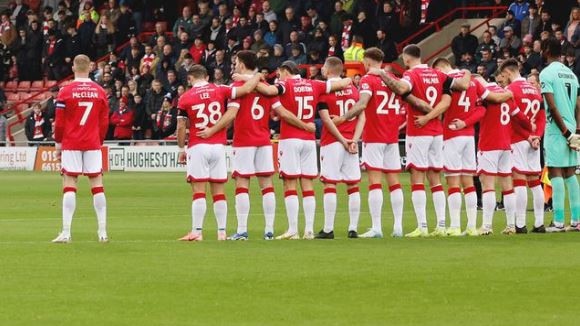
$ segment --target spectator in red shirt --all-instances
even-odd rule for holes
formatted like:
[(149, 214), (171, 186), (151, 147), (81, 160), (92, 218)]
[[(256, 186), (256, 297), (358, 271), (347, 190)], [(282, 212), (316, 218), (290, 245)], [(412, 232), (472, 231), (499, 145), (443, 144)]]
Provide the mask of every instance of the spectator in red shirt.
[(111, 124), (115, 126), (114, 131), (114, 138), (117, 140), (128, 140), (132, 138), (133, 131), (132, 130), (134, 115), (133, 111), (129, 109), (128, 105), (128, 101), (127, 97), (122, 97), (119, 102), (119, 106), (117, 110), (112, 114), (111, 119)]

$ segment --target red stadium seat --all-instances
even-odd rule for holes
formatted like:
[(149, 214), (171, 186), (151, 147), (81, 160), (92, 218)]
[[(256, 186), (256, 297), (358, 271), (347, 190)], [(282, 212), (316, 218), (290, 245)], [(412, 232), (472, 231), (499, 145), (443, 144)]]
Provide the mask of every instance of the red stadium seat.
[(10, 81), (5, 84), (5, 90), (11, 92), (15, 92), (17, 88), (17, 82), (15, 81)]
[(49, 88), (55, 86), (57, 83), (57, 81), (53, 80), (47, 80), (44, 82), (44, 86), (45, 88)]
[(32, 92), (38, 92), (43, 90), (44, 88), (44, 81), (40, 80), (36, 81), (33, 81), (31, 85), (30, 90)]
[(7, 100), (7, 101), (12, 102), (18, 102), (20, 98), (18, 93), (11, 92), (6, 94)]
[(20, 81), (18, 84), (18, 88), (17, 88), (19, 92), (28, 92), (30, 91), (31, 83), (30, 81)]
[(52, 93), (50, 92), (43, 92), (42, 94), (35, 98), (38, 99), (39, 101), (43, 100), (46, 100), (52, 96)]
[(21, 92), (17, 93), (19, 97), (20, 100), (25, 101), (23, 100), (28, 100), (32, 95), (32, 94), (25, 92)]
[(29, 105), (27, 104), (20, 104), (15, 107), (15, 112), (18, 114), (23, 112), (29, 108)]

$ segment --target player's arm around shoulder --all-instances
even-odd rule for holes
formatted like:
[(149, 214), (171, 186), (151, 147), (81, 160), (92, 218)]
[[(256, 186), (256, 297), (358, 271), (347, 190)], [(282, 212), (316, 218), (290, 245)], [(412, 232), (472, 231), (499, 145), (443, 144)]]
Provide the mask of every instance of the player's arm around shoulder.
[(374, 75), (379, 76), (384, 83), (394, 92), (398, 95), (403, 96), (410, 93), (412, 89), (411, 83), (409, 77), (404, 75), (403, 79), (397, 79), (391, 74), (382, 69), (373, 68), (368, 71), (368, 75)]
[(338, 79), (338, 80), (327, 81), (326, 84), (326, 93), (330, 93), (335, 91), (342, 90), (346, 88), (350, 85), (352, 84), (352, 79), (347, 77), (347, 78)]
[(332, 119), (333, 123), (338, 126), (347, 121), (355, 117), (360, 115), (366, 108), (370, 100), (373, 91), (367, 90), (362, 90), (359, 94), (359, 99), (352, 108), (340, 117), (336, 117)]

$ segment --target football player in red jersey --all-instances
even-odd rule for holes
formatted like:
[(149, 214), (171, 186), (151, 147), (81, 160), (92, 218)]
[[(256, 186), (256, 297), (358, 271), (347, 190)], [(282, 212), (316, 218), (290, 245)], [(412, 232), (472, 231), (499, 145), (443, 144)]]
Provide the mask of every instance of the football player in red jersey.
[[(447, 230), (447, 234), (451, 236), (459, 236), (465, 234), (472, 236), (478, 236), (476, 227), (477, 219), (477, 197), (472, 176), (476, 174), (476, 157), (474, 133), (474, 125), (485, 115), (485, 110), (477, 104), (480, 100), (496, 103), (505, 102), (511, 98), (511, 92), (492, 93), (473, 77), (467, 90), (459, 92), (453, 92), (450, 106), (445, 113), (443, 124), (443, 131), (444, 145), (443, 152), (444, 170), (448, 187), (448, 203), (450, 218), (450, 226)], [(433, 68), (442, 72), (453, 78), (461, 78), (465, 72), (452, 69), (450, 62), (444, 58), (437, 58), (433, 64)], [(461, 202), (461, 186), (464, 193), (467, 218), (467, 227), (465, 233), (461, 232), (460, 224)]]
[(102, 154), (101, 149), (108, 127), (109, 106), (105, 92), (102, 87), (89, 79), (89, 71), (90, 59), (84, 55), (78, 55), (74, 59), (72, 68), (75, 76), (74, 81), (60, 90), (56, 100), (55, 137), (57, 156), (61, 158), (61, 163), (63, 179), (63, 226), (62, 231), (52, 242), (57, 243), (67, 243), (71, 241), (71, 225), (76, 205), (77, 179), (79, 175), (88, 175), (93, 195), (93, 203), (98, 222), (98, 242), (109, 242), (106, 227), (107, 211), (102, 176)]
[[(226, 240), (226, 232), (227, 204), (224, 192), (224, 184), (227, 180), (227, 171), (225, 154), (226, 130), (223, 129), (206, 138), (200, 137), (199, 132), (218, 123), (225, 111), (224, 105), (228, 99), (235, 99), (251, 92), (260, 80), (260, 75), (255, 75), (243, 85), (239, 87), (219, 86), (207, 82), (208, 75), (206, 68), (200, 65), (194, 65), (190, 72), (192, 80), (192, 88), (181, 96), (178, 102), (178, 107), (180, 114), (178, 119), (177, 138), (179, 149), (179, 163), (187, 163), (187, 179), (190, 183), (193, 191), (192, 212), (192, 231), (178, 240), (187, 241), (199, 241), (203, 240), (202, 229), (206, 211), (206, 187), (208, 182), (213, 196), (213, 208), (218, 227), (218, 240)], [(190, 120), (189, 135), (187, 152), (185, 151), (186, 119)]]
[[(493, 234), (492, 221), (496, 203), (495, 192), (495, 181), (498, 176), (503, 195), (507, 224), (504, 234), (515, 234), (515, 220), (516, 200), (512, 183), (511, 139), (512, 119), (523, 127), (528, 132), (533, 130), (532, 124), (516, 105), (512, 99), (500, 104), (486, 103), (484, 116), (480, 122), (480, 131), (477, 160), (478, 164), (478, 172), (482, 183), (483, 221), (482, 226), (478, 232), (480, 236)], [(499, 93), (508, 91), (494, 83), (487, 83), (480, 75), (475, 78), (490, 91)]]
[(540, 156), (540, 140), (543, 135), (546, 124), (546, 117), (543, 107), (542, 97), (540, 91), (521, 76), (519, 70), (518, 62), (512, 58), (503, 62), (499, 69), (502, 74), (509, 84), (506, 89), (512, 92), (516, 104), (535, 127), (535, 132), (530, 133), (518, 124), (514, 124), (511, 136), (512, 162), (513, 163), (512, 174), (514, 190), (516, 197), (516, 233), (522, 234), (527, 233), (526, 220), (528, 198), (526, 185), (530, 187), (533, 197), (533, 203), (535, 220), (532, 232), (537, 233), (545, 233), (544, 220), (544, 194), (541, 186), (540, 175), (542, 170)]
[[(242, 97), (229, 101), (226, 112), (217, 124), (197, 133), (203, 138), (207, 138), (230, 125), (234, 120), (234, 131), (233, 148), (234, 152), (232, 177), (236, 179), (236, 212), (238, 225), (236, 234), (228, 238), (234, 240), (248, 240), (247, 224), (250, 207), (249, 190), (250, 177), (257, 177), (262, 193), (262, 201), (265, 219), (265, 226), (264, 239), (272, 241), (276, 202), (272, 179), (274, 172), (274, 166), (272, 148), (270, 137), (269, 120), (273, 110), (283, 119), (299, 128), (311, 132), (315, 131), (314, 124), (308, 124), (298, 119), (288, 111), (282, 107), (277, 97), (267, 97), (257, 92), (253, 92)], [(246, 78), (251, 78), (256, 67), (257, 56), (253, 51), (241, 51), (236, 54), (235, 73)], [(239, 86), (244, 83), (238, 80), (232, 86)]]
[[(404, 74), (401, 80), (392, 79), (386, 73), (382, 73), (381, 77), (390, 88), (405, 99), (411, 94), (427, 102), (433, 108), (433, 112), (426, 112), (411, 103), (407, 117), (407, 131), (406, 144), (407, 166), (411, 173), (412, 193), (412, 201), (417, 219), (417, 229), (405, 236), (410, 237), (425, 237), (429, 235), (427, 227), (426, 210), (425, 176), (429, 179), (437, 220), (437, 226), (431, 235), (436, 236), (446, 236), (446, 202), (440, 178), (440, 172), (443, 168), (442, 154), (443, 148), (443, 132), (439, 115), (449, 107), (451, 100), (451, 90), (461, 91), (466, 90), (471, 76), (468, 72), (461, 79), (454, 79), (421, 63), (421, 49), (416, 45), (412, 44), (405, 47), (403, 51), (403, 58), (405, 65), (410, 68)], [(429, 113), (438, 118), (430, 119), (424, 115)]]
[[(361, 136), (364, 119), (359, 120), (355, 117), (337, 127), (330, 117), (340, 116), (353, 107), (359, 98), (359, 93), (354, 85), (350, 85), (343, 89), (322, 95), (318, 105), (318, 111), (324, 125), (321, 136), (320, 147), (321, 180), (324, 184), (324, 228), (316, 235), (316, 239), (334, 239), (334, 222), (337, 204), (336, 185), (340, 183), (345, 183), (347, 187), (349, 210), (349, 224), (347, 237), (352, 238), (358, 238), (357, 229), (360, 212), (360, 195), (358, 185), (361, 177), (358, 153), (358, 140)], [(321, 71), (328, 81), (338, 81), (343, 71), (343, 63), (338, 57), (327, 57)], [(360, 123), (359, 132), (355, 134), (355, 127)]]
[[(304, 239), (314, 239), (314, 221), (316, 205), (312, 180), (316, 178), (318, 174), (315, 134), (298, 128), (282, 119), (278, 156), (280, 165), (280, 175), (284, 179), (285, 201), (289, 225), (287, 232), (277, 237), (277, 239), (299, 239), (298, 230), (298, 211), (299, 207), (297, 193), (297, 184), (299, 179), (302, 191), (305, 220)], [(258, 85), (257, 90), (264, 94), (271, 96), (279, 95), (281, 104), (299, 119), (307, 123), (313, 123), (315, 114), (315, 109), (319, 101), (320, 96), (329, 92), (344, 88), (352, 82), (349, 78), (325, 82), (300, 78), (298, 66), (293, 61), (284, 61), (278, 69), (279, 81), (276, 85)]]
[[(365, 120), (363, 137), (363, 163), (366, 168), (369, 182), (369, 196), (368, 200), (372, 223), (372, 228), (360, 236), (366, 238), (379, 238), (383, 237), (381, 221), (383, 199), (382, 184), (383, 177), (386, 177), (389, 188), (394, 218), (393, 236), (400, 237), (403, 232), (402, 228), (403, 206), (404, 199), (399, 180), (399, 174), (401, 170), (401, 164), (398, 140), (399, 126), (404, 123), (405, 113), (401, 98), (387, 87), (380, 77), (374, 74), (368, 74), (361, 78), (360, 87), (360, 99), (350, 111), (344, 113), (340, 118), (335, 119), (335, 123), (340, 124), (361, 113), (361, 120)], [(363, 63), (367, 71), (380, 70), (384, 55), (379, 48), (370, 48), (365, 51), (363, 58)], [(415, 96), (410, 95), (408, 99), (427, 112), (432, 109), (426, 102), (418, 100)], [(396, 78), (390, 74), (388, 78)]]

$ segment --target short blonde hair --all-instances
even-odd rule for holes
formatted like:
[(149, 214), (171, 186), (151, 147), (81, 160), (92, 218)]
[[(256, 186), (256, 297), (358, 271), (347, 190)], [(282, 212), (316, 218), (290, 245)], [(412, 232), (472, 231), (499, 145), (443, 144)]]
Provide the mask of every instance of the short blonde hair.
[(74, 59), (73, 63), (74, 71), (80, 73), (88, 73), (90, 68), (90, 63), (91, 61), (89, 57), (85, 55), (81, 54), (82, 55), (77, 55)]

